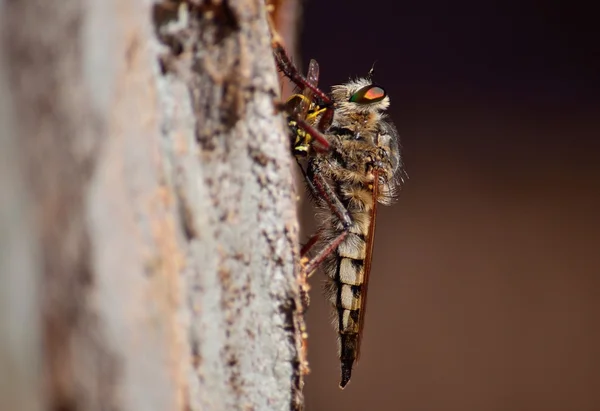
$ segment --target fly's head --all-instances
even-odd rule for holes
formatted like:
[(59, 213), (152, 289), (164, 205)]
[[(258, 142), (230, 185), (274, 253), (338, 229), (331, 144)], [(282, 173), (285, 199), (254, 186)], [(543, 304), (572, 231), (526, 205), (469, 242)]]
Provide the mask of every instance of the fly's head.
[(390, 102), (389, 98), (383, 88), (375, 84), (368, 78), (360, 78), (332, 88), (332, 97), (335, 109), (333, 124), (336, 127), (345, 128), (349, 128), (356, 132), (357, 127), (369, 129), (381, 120), (384, 112), (389, 106)]

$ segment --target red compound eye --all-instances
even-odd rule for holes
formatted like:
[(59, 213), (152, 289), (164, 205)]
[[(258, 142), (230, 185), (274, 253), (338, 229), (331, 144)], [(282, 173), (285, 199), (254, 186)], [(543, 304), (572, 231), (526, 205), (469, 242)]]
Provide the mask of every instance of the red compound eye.
[(382, 100), (386, 97), (386, 93), (384, 89), (378, 86), (374, 85), (370, 85), (362, 88), (356, 92), (351, 96), (349, 101), (360, 104), (367, 104), (377, 102)]

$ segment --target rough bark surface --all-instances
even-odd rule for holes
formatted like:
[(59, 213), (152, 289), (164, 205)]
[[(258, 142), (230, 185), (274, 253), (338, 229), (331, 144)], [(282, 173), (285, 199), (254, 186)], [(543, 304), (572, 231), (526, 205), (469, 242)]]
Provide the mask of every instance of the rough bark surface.
[(3, 196), (0, 212), (0, 386), (2, 409), (221, 410), (278, 410), (302, 407), (301, 320), (297, 273), (297, 224), (289, 148), (282, 117), (273, 109), (279, 90), (262, 0), (164, 2), (63, 0), (59, 5), (43, 0), (0, 2), (0, 76), (2, 137), (0, 141), (0, 188)]

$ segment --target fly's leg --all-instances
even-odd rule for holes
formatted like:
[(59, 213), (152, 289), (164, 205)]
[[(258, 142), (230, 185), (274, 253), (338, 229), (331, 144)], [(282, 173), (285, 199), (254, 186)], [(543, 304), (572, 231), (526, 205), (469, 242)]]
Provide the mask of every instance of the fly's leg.
[(307, 255), (310, 250), (318, 241), (320, 237), (319, 233), (318, 233), (314, 235), (313, 235), (305, 245), (301, 248), (300, 255), (303, 257)]
[(310, 82), (307, 78), (303, 76), (297, 68), (292, 62), (290, 58), (285, 51), (283, 38), (276, 29), (272, 14), (275, 9), (274, 5), (267, 1), (267, 17), (269, 28), (271, 35), (271, 44), (278, 68), (293, 82), (302, 89), (308, 88), (321, 98), (323, 97), (325, 102), (330, 102), (331, 100), (317, 87)]
[(320, 101), (318, 105), (320, 110), (324, 111), (317, 125), (317, 128), (320, 132), (326, 130), (332, 123), (334, 113), (333, 102), (329, 96), (315, 85), (310, 82), (306, 77), (302, 75), (298, 69), (291, 61), (281, 44), (273, 42), (273, 48), (276, 62), (278, 67), (288, 79), (301, 89), (307, 89), (311, 91), (316, 98)]
[(284, 74), (287, 77), (302, 90), (307, 88), (322, 102), (324, 106), (332, 106), (332, 101), (330, 97), (316, 86), (309, 81), (292, 62), (281, 43), (281, 39), (276, 37), (272, 37), (272, 46), (276, 62), (278, 67)]
[(291, 60), (282, 44), (284, 42), (274, 29), (271, 22), (272, 40), (272, 45), (273, 51), (278, 68), (283, 72), (286, 77), (302, 90), (310, 90), (313, 94), (321, 103), (320, 108), (324, 110), (317, 127), (320, 131), (324, 131), (330, 126), (333, 119), (333, 103), (330, 97), (303, 75)]
[(342, 226), (342, 231), (326, 245), (306, 264), (305, 269), (309, 275), (316, 270), (319, 266), (329, 255), (335, 251), (342, 242), (346, 238), (353, 223), (349, 213), (327, 181), (322, 175), (318, 166), (313, 164), (306, 176), (310, 188), (318, 194), (317, 198), (325, 202), (334, 215), (335, 214)]
[(331, 145), (327, 136), (318, 129), (309, 124), (305, 120), (300, 118), (296, 118), (295, 120), (299, 127), (306, 133), (315, 141), (319, 143), (320, 147), (318, 149), (316, 145), (312, 144), (313, 148), (318, 151), (322, 152), (326, 152), (330, 150)]
[(276, 29), (275, 23), (273, 19), (273, 13), (275, 12), (276, 6), (269, 1), (266, 1), (267, 20), (272, 40), (272, 44), (283, 44), (283, 39)]
[[(309, 264), (311, 260), (309, 259), (308, 254), (311, 249), (318, 241), (320, 237), (320, 233), (317, 233), (311, 237), (307, 243), (303, 245), (300, 252), (301, 260), (302, 271), (305, 277), (306, 278), (310, 277), (314, 271), (309, 271), (305, 269)], [(308, 176), (304, 168), (297, 157), (296, 158), (297, 163), (301, 171), (306, 184), (309, 190), (311, 196), (317, 201), (321, 197), (319, 192), (316, 187)]]
[[(275, 103), (275, 110), (288, 113), (288, 124), (292, 130), (296, 139), (295, 143), (292, 139), (292, 150), (297, 159), (300, 156), (306, 156), (309, 146), (319, 152), (325, 152), (329, 151), (331, 145), (327, 136), (319, 130), (294, 113), (289, 113), (287, 112), (285, 103)], [(296, 127), (304, 132), (310, 139), (304, 137), (302, 141), (299, 144), (298, 137), (298, 133), (294, 129)], [(296, 145), (302, 146), (302, 152), (298, 152), (296, 149)], [(323, 116), (324, 118), (326, 115), (326, 111)]]
[(305, 272), (309, 274), (306, 275), (310, 276), (330, 254), (333, 253), (346, 237), (348, 234), (348, 229), (345, 229), (334, 239), (304, 266)]

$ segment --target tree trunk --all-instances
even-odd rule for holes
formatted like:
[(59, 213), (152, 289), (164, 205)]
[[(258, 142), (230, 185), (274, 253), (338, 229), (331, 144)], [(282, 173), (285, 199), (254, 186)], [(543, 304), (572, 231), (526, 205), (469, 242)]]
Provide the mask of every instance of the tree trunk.
[(296, 409), (302, 407), (302, 322), (298, 275), (297, 224), (289, 145), (282, 116), (273, 107), (279, 91), (262, 0), (163, 1), (152, 4), (142, 1), (38, 0), (0, 1), (0, 191), (0, 396), (3, 410), (231, 410)]

